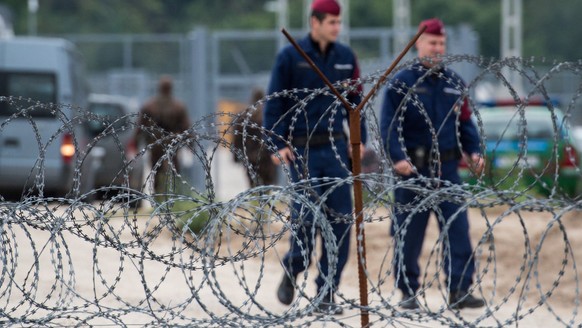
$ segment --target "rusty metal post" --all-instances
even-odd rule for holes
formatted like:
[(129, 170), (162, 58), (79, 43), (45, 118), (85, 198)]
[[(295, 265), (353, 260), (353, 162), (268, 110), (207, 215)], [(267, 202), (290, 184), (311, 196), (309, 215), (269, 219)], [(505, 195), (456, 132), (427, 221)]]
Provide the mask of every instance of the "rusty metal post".
[[(361, 114), (361, 110), (378, 89), (399, 62), (409, 50), (427, 27), (423, 27), (408, 44), (406, 47), (393, 62), (370, 91), (355, 109), (350, 104), (319, 69), (311, 59), (296, 42), (290, 34), (283, 28), (282, 32), (294, 47), (328, 87), (333, 94), (340, 100), (350, 115), (350, 143), (352, 147), (352, 173), (354, 177), (358, 177), (361, 173), (361, 156), (360, 152), (361, 142), (361, 130), (360, 126)], [(365, 309), (368, 305), (368, 293), (367, 282), (365, 273), (366, 259), (365, 231), (363, 221), (363, 190), (361, 180), (356, 178), (353, 185), (354, 197), (354, 202), (356, 233), (359, 289), (361, 310), (360, 309), (361, 323), (361, 327), (369, 327), (369, 315), (367, 310)]]

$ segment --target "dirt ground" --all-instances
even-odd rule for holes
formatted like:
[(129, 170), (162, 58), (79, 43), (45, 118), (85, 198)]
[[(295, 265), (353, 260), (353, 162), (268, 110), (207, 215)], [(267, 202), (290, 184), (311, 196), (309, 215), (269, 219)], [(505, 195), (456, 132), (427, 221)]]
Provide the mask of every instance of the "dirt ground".
[[(442, 272), (435, 281), (435, 274), (439, 267), (435, 262), (440, 261), (438, 253), (434, 253), (438, 247), (438, 228), (433, 219), (428, 229), (423, 252), (420, 262), (424, 273), (425, 296), (421, 300), (423, 311), (417, 316), (410, 318), (396, 306), (401, 296), (395, 291), (391, 268), (393, 245), (388, 233), (390, 223), (385, 220), (365, 224), (368, 298), (369, 305), (378, 312), (398, 317), (405, 316), (397, 321), (404, 326), (419, 326), (436, 327), (453, 325), (546, 327), (580, 325), (582, 320), (576, 313), (580, 296), (576, 266), (582, 258), (578, 251), (582, 245), (582, 241), (576, 237), (582, 230), (579, 213), (568, 213), (559, 223), (553, 221), (553, 215), (546, 213), (521, 213), (521, 219), (515, 214), (505, 216), (503, 207), (486, 211), (490, 224), (499, 219), (493, 230), (494, 239), (483, 238), (488, 230), (486, 222), (480, 211), (470, 210), (472, 240), (477, 249), (478, 266), (476, 279), (479, 283), (474, 293), (486, 299), (488, 304), (486, 308), (455, 313), (446, 308), (446, 296)], [(259, 283), (271, 285), (257, 295), (275, 311), (286, 309), (276, 302), (275, 291), (282, 273), (279, 262), (287, 247), (286, 236), (266, 253), (264, 257), (255, 258), (245, 264), (253, 263), (266, 272)], [(359, 284), (356, 249), (352, 243), (352, 255), (343, 275), (340, 291), (345, 303), (359, 303)], [(315, 296), (315, 287), (313, 281), (318, 274), (313, 264), (306, 277), (299, 277), (300, 290), (308, 296), (292, 305), (300, 307), (308, 306), (307, 298)], [(355, 327), (359, 326), (359, 311), (352, 308), (346, 312), (341, 323)], [(379, 327), (399, 325), (372, 313), (369, 320)], [(236, 250), (242, 243), (235, 238), (228, 238), (230, 245)], [(443, 317), (437, 320), (430, 320), (429, 312)], [(219, 283), (229, 283), (227, 278)], [(387, 304), (395, 308), (387, 308)]]

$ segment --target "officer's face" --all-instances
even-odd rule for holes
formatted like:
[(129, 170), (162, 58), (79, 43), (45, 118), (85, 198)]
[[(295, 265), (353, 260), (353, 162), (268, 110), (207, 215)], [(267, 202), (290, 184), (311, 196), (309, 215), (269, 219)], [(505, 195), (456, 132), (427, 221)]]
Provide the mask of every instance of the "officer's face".
[(445, 54), (446, 48), (446, 36), (437, 35), (431, 34), (424, 34), (416, 41), (416, 47), (418, 51), (418, 57), (426, 60), (422, 60), (424, 65), (430, 67), (440, 63), (441, 57)]
[(320, 21), (314, 17), (311, 18), (313, 36), (317, 41), (330, 42), (335, 42), (337, 39), (341, 29), (341, 20), (340, 16), (336, 16), (329, 14), (327, 14), (324, 19)]

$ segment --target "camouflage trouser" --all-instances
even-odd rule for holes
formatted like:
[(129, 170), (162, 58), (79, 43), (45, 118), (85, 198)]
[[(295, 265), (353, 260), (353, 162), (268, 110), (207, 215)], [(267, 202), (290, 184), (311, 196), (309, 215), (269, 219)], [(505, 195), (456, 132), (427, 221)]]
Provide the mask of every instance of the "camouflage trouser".
[(151, 148), (150, 163), (152, 170), (155, 170), (154, 175), (154, 189), (155, 193), (165, 193), (173, 191), (175, 184), (174, 182), (175, 172), (180, 172), (179, 162), (178, 160), (177, 153), (171, 153), (172, 166), (169, 165), (167, 158), (161, 160), (165, 154), (165, 150), (163, 145), (155, 145)]
[(249, 167), (246, 167), (246, 173), (249, 184), (251, 187), (255, 187), (263, 185), (272, 185), (276, 183), (277, 179), (277, 169), (270, 158), (270, 154), (266, 152), (262, 154), (249, 159)]

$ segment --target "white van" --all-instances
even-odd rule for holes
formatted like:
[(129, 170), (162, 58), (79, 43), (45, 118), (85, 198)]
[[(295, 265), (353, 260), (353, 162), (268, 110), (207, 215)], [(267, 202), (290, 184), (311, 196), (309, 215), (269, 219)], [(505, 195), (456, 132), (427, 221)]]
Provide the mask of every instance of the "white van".
[(72, 43), (64, 39), (35, 37), (15, 37), (0, 40), (0, 194), (4, 197), (39, 195), (47, 196), (52, 195), (74, 197), (79, 196), (72, 191), (88, 192), (93, 189), (92, 182), (93, 178), (92, 157), (84, 155), (89, 141), (88, 134), (74, 117), (82, 117), (81, 112), (87, 108), (88, 100), (87, 83), (84, 76), (84, 66), (80, 54)]

